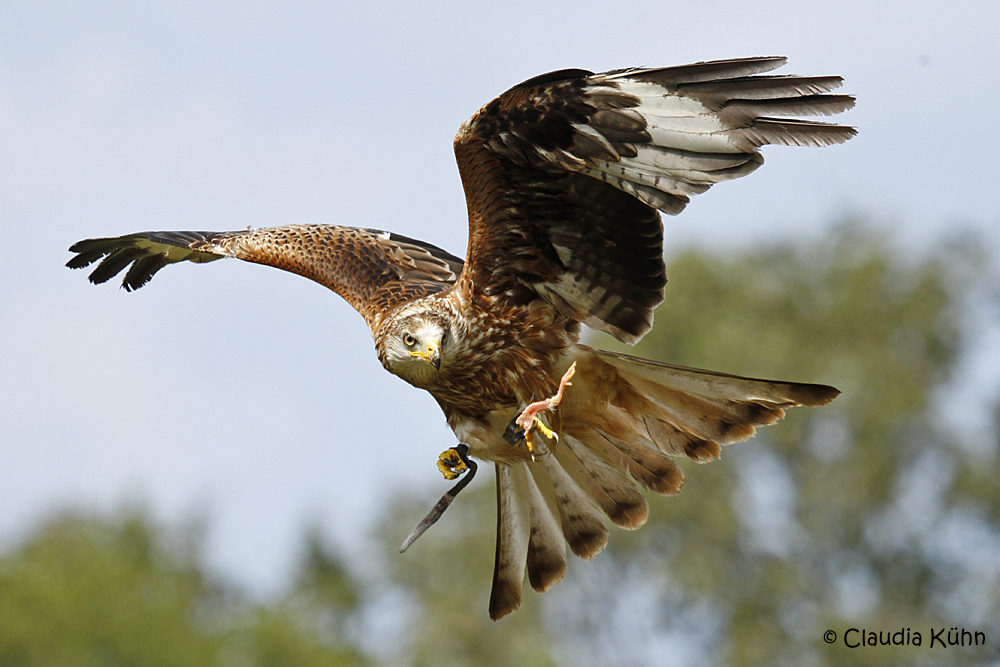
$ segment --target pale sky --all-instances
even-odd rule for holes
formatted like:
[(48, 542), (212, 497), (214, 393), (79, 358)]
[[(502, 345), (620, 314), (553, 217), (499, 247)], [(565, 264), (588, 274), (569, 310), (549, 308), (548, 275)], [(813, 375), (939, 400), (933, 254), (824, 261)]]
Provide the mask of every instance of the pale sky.
[(630, 2), (376, 3), (33, 2), (0, 4), (0, 225), (7, 250), (0, 266), (0, 368), (0, 544), (12, 544), (40, 518), (68, 505), (108, 510), (126, 502), (142, 502), (165, 521), (206, 514), (210, 562), (227, 575), (260, 591), (274, 590), (286, 575), (305, 525), (315, 520), (345, 545), (378, 518), (386, 494), (403, 489), (444, 492), (435, 457), (454, 442), (433, 399), (383, 372), (362, 319), (336, 295), (295, 275), (232, 261), (169, 267), (138, 293), (88, 284), (85, 272), (65, 270), (69, 245), (82, 238), (161, 229), (225, 230), (312, 221), (391, 229), (464, 254), (467, 219), (450, 143), (459, 124), (501, 91), (536, 74), (569, 66), (596, 70), (756, 55), (787, 55), (786, 73), (843, 75), (859, 106), (840, 119), (859, 128), (860, 135), (846, 145), (821, 149), (769, 148), (765, 167), (744, 180), (715, 187), (665, 224), (668, 247), (726, 248), (799, 235), (820, 238), (832, 220), (854, 213), (868, 214), (890, 227), (903, 248), (919, 249), (966, 225), (1000, 241), (1000, 129), (992, 117), (1000, 102), (1000, 4), (980, 1), (874, 3), (726, 2), (707, 3)]

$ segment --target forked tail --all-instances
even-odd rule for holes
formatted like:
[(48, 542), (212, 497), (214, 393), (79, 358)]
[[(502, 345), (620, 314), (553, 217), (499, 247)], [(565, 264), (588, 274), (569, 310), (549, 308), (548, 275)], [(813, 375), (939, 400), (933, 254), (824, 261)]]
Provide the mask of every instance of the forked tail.
[(684, 367), (578, 346), (571, 355), (577, 363), (577, 373), (559, 410), (560, 439), (535, 461), (497, 465), (498, 522), (496, 562), (490, 606), (490, 617), (496, 620), (519, 607), (525, 569), (532, 587), (541, 593), (560, 580), (566, 569), (566, 544), (580, 558), (591, 558), (605, 548), (610, 533), (604, 518), (630, 531), (644, 525), (649, 507), (638, 486), (669, 496), (680, 491), (685, 477), (671, 456), (685, 456), (701, 463), (720, 457), (721, 446), (748, 439), (758, 427), (781, 420), (787, 407), (826, 405), (841, 392), (830, 386), (761, 380)]

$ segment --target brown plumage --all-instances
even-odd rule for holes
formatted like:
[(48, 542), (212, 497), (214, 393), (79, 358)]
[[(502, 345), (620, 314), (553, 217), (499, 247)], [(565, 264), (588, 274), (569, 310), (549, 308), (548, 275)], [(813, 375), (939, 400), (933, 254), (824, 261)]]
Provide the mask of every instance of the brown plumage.
[[(828, 404), (839, 392), (829, 386), (758, 380), (664, 364), (590, 348), (578, 343), (581, 322), (632, 344), (649, 331), (666, 283), (659, 211), (674, 214), (713, 184), (747, 175), (764, 163), (758, 149), (765, 144), (820, 146), (847, 141), (853, 128), (784, 117), (838, 114), (854, 105), (851, 97), (827, 94), (842, 83), (839, 77), (759, 76), (784, 64), (784, 58), (769, 57), (709, 62), (671, 68), (622, 70), (600, 74), (568, 69), (527, 80), (492, 101), (459, 129), (454, 146), (469, 211), (469, 245), (465, 262), (430, 244), (382, 231), (326, 225), (302, 225), (234, 232), (153, 232), (78, 242), (67, 265), (76, 269), (100, 261), (89, 279), (101, 284), (128, 267), (123, 284), (128, 291), (145, 285), (160, 268), (179, 261), (206, 262), (228, 256), (296, 272), (336, 291), (365, 317), (384, 367), (435, 397), (459, 440), (468, 444), (472, 455), (496, 463), (498, 506), (497, 552), (489, 615), (497, 619), (519, 607), (525, 570), (531, 587), (542, 592), (564, 576), (566, 543), (577, 557), (591, 558), (603, 549), (610, 535), (604, 518), (625, 529), (637, 529), (647, 520), (648, 504), (635, 484), (666, 496), (679, 492), (684, 478), (671, 456), (686, 456), (702, 463), (719, 457), (721, 446), (750, 438), (756, 427), (776, 422), (790, 406)], [(560, 439), (544, 442), (533, 457), (524, 444), (511, 445), (502, 437), (506, 427), (531, 401), (554, 394), (564, 373), (575, 362), (576, 374), (560, 405), (544, 418)]]

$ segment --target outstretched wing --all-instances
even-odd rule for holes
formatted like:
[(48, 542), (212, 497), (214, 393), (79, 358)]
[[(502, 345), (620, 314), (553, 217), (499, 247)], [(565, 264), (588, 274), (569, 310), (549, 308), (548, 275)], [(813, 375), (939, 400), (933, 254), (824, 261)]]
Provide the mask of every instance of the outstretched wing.
[(662, 226), (657, 210), (677, 215), (694, 195), (716, 183), (745, 176), (764, 163), (758, 149), (765, 144), (820, 146), (841, 143), (855, 135), (854, 128), (783, 117), (832, 115), (853, 107), (853, 97), (825, 94), (841, 85), (841, 77), (754, 76), (783, 66), (784, 57), (765, 57), (707, 62), (661, 69), (632, 69), (596, 74), (581, 70), (563, 70), (525, 81), (492, 101), (461, 127), (454, 144), (469, 209), (470, 237), (462, 288), (513, 299), (524, 298), (526, 289), (545, 298), (565, 314), (632, 344), (652, 327), (652, 310), (662, 301), (666, 276), (662, 256)]
[(81, 268), (100, 261), (88, 279), (95, 284), (106, 282), (130, 265), (122, 285), (130, 291), (144, 286), (157, 271), (169, 264), (184, 261), (201, 263), (229, 257), (272, 266), (305, 276), (335, 291), (361, 313), (372, 329), (384, 313), (410, 300), (438, 292), (452, 285), (463, 268), (462, 260), (430, 244), (388, 232), (330, 225), (296, 225), (290, 226), (231, 232), (145, 232), (118, 237), (83, 240), (73, 245), (69, 250), (78, 254), (66, 264), (71, 268)]

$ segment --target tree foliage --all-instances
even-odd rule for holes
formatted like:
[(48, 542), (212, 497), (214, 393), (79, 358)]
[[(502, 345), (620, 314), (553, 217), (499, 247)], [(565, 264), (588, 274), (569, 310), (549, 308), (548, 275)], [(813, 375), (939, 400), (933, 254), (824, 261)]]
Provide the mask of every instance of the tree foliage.
[(354, 667), (368, 662), (331, 627), (318, 627), (315, 621), (324, 617), (323, 611), (342, 605), (343, 595), (329, 596), (330, 588), (344, 590), (353, 585), (328, 558), (312, 556), (302, 567), (302, 578), (308, 591), (268, 605), (255, 605), (240, 599), (237, 592), (209, 579), (198, 556), (196, 535), (190, 530), (164, 530), (138, 513), (130, 512), (114, 518), (89, 518), (73, 513), (47, 523), (25, 545), (0, 559), (0, 665), (7, 667), (222, 667)]

